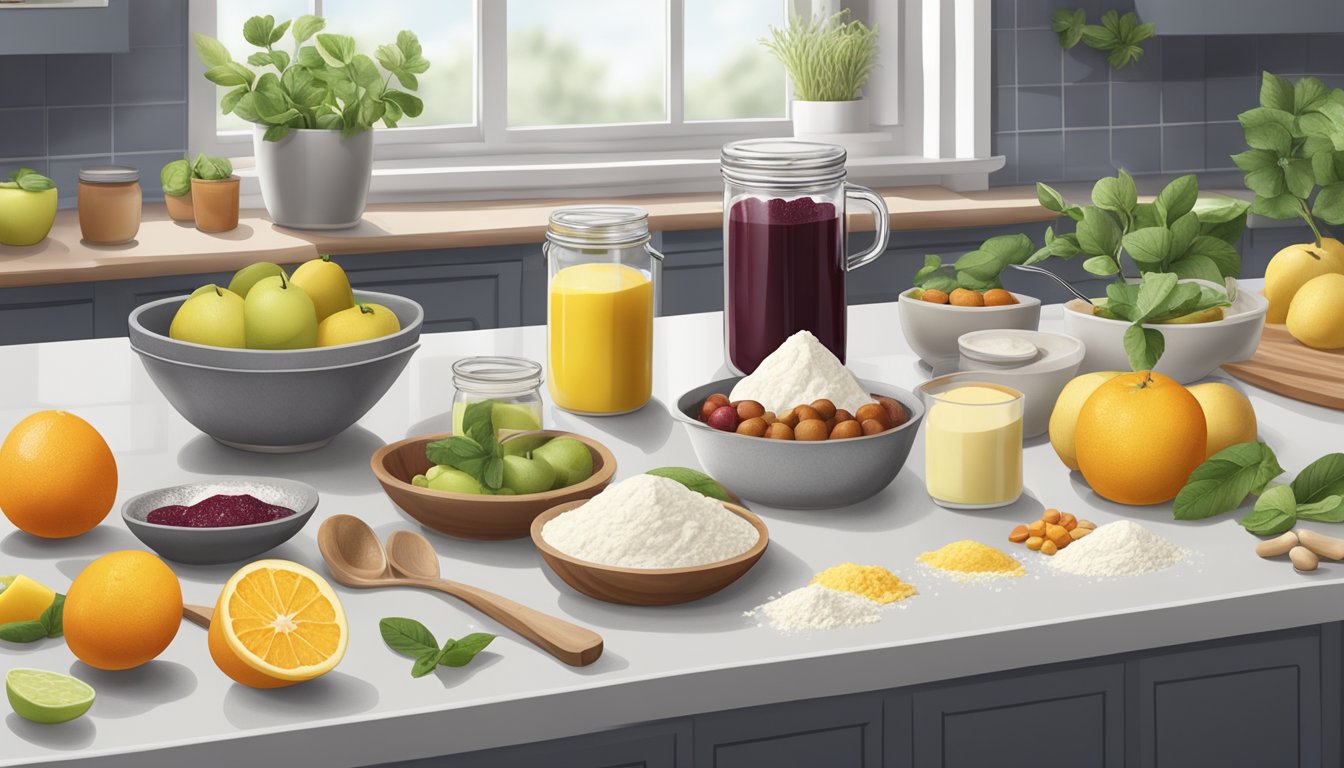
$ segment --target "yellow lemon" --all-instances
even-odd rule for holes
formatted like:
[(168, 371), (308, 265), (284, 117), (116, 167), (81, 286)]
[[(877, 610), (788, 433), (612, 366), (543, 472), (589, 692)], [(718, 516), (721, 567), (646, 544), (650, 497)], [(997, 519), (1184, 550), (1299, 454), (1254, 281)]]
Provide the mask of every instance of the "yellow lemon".
[(1335, 349), (1344, 348), (1344, 274), (1330, 273), (1313, 278), (1301, 287), (1294, 298), (1288, 312), (1287, 327), (1292, 336), (1305, 345), (1319, 349)]
[(335, 313), (319, 324), (317, 335), (317, 346), (322, 347), (349, 344), (378, 338), (398, 332), (401, 327), (395, 313), (381, 305), (371, 303), (358, 305)]
[(0, 576), (0, 624), (38, 620), (42, 614), (53, 602), (55, 595), (53, 590), (23, 575), (15, 576)]
[(1077, 376), (1066, 385), (1058, 397), (1049, 421), (1049, 435), (1052, 446), (1064, 464), (1072, 470), (1079, 470), (1075, 446), (1075, 430), (1079, 413), (1089, 396), (1105, 382), (1119, 375), (1119, 372), (1094, 372)]
[(1291, 304), (1296, 294), (1309, 281), (1324, 274), (1344, 274), (1344, 244), (1333, 238), (1323, 238), (1320, 249), (1311, 243), (1289, 245), (1278, 252), (1270, 261), (1265, 271), (1264, 294), (1269, 303), (1266, 322), (1273, 323), (1284, 323), (1289, 313)]
[(308, 261), (299, 266), (290, 279), (291, 284), (301, 288), (313, 301), (319, 323), (328, 317), (340, 311), (354, 306), (354, 299), (348, 277), (342, 268), (330, 259), (330, 255), (324, 255), (320, 258)]
[(1206, 458), (1232, 445), (1255, 441), (1257, 436), (1257, 422), (1254, 410), (1249, 400), (1236, 389), (1224, 383), (1212, 382), (1189, 386), (1188, 390), (1198, 401), (1205, 415), (1207, 434)]

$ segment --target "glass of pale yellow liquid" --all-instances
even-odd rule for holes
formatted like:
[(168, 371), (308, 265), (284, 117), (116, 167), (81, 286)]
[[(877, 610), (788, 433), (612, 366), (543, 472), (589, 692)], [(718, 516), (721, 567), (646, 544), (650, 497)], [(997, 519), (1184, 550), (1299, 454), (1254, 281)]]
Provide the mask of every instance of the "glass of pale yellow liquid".
[(1023, 489), (1023, 394), (1003, 385), (960, 380), (929, 389), (924, 392), (928, 407), (925, 419), (925, 472), (927, 492), (939, 506), (961, 509), (991, 508), (1011, 504), (1019, 498)]

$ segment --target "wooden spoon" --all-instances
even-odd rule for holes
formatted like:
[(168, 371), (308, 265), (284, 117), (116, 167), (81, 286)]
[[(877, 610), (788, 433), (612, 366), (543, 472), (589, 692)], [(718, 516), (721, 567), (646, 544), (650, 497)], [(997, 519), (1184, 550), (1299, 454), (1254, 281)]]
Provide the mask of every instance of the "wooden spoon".
[(189, 604), (183, 604), (183, 618), (198, 626), (208, 630), (212, 619), (213, 610), (211, 607)]
[(374, 588), (388, 586), (408, 586), (437, 590), (458, 598), (519, 634), (565, 663), (574, 666), (587, 666), (601, 656), (604, 640), (593, 631), (553, 617), (484, 590), (439, 578), (438, 556), (426, 538), (409, 531), (396, 531), (389, 538), (392, 562), (371, 528), (361, 520), (349, 515), (335, 515), (323, 523), (317, 535), (319, 548), (332, 577), (339, 583), (352, 588)]

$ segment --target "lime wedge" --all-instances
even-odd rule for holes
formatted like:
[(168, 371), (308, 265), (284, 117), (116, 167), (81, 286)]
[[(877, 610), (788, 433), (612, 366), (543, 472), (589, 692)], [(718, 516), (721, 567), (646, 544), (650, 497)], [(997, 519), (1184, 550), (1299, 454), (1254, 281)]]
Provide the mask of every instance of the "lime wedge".
[(0, 576), (0, 594), (13, 583), (18, 576), (13, 575)]
[(93, 704), (95, 693), (92, 687), (72, 676), (35, 669), (15, 668), (7, 673), (5, 679), (7, 697), (12, 708), (20, 716), (37, 723), (52, 724), (67, 722), (83, 715)]

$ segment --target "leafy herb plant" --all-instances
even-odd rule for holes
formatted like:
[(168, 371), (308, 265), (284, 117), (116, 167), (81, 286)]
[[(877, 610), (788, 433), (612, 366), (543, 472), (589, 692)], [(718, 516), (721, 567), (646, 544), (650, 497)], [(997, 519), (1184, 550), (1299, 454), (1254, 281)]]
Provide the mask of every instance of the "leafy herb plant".
[(160, 176), (164, 194), (179, 197), (186, 195), (191, 191), (191, 179), (212, 180), (223, 180), (231, 177), (233, 172), (232, 164), (227, 158), (208, 156), (201, 153), (193, 164), (189, 155), (180, 160), (171, 161), (162, 168)]
[(926, 255), (924, 265), (916, 272), (914, 283), (917, 288), (928, 290), (935, 289), (949, 293), (958, 287), (981, 291), (1001, 287), (1000, 274), (1010, 264), (1023, 264), (1033, 255), (1033, 243), (1026, 234), (994, 236), (983, 242), (979, 248), (964, 254), (953, 262), (944, 262), (940, 256), (933, 254)]
[(1136, 14), (1128, 11), (1123, 16), (1113, 9), (1102, 14), (1099, 24), (1087, 24), (1085, 10), (1061, 8), (1053, 12), (1051, 18), (1051, 29), (1058, 34), (1061, 47), (1068, 51), (1081, 42), (1096, 50), (1106, 53), (1109, 65), (1117, 71), (1139, 60), (1145, 52), (1141, 44), (1155, 35), (1154, 23), (1139, 23)]
[(21, 167), (8, 175), (11, 182), (2, 186), (15, 186), (28, 192), (39, 192), (51, 189), (55, 186), (53, 180), (28, 167)]
[(856, 20), (848, 21), (849, 10), (843, 10), (828, 18), (807, 19), (800, 16), (791, 16), (783, 30), (769, 26), (769, 38), (758, 41), (782, 63), (788, 72), (796, 99), (808, 101), (848, 101), (858, 99), (876, 64), (878, 30)]
[[(423, 111), (422, 100), (408, 92), (418, 89), (417, 76), (430, 68), (415, 33), (401, 30), (394, 44), (379, 45), (376, 52), (377, 65), (369, 56), (356, 52), (353, 37), (322, 32), (327, 22), (319, 16), (307, 15), (277, 24), (272, 16), (253, 16), (244, 23), (244, 39), (261, 49), (247, 57), (247, 66), (234, 60), (220, 41), (198, 33), (194, 35), (197, 53), (206, 66), (205, 78), (228, 89), (221, 99), (221, 111), (267, 127), (264, 139), (277, 142), (295, 128), (340, 130), (344, 136), (369, 130), (380, 120), (388, 127), (395, 127), (403, 117), (418, 117)], [(277, 47), (289, 32), (293, 51)], [(394, 77), (405, 91), (389, 87)]]
[(1315, 77), (1304, 77), (1294, 83), (1264, 71), (1260, 92), (1260, 106), (1238, 115), (1249, 150), (1232, 156), (1232, 160), (1245, 175), (1245, 185), (1256, 194), (1250, 211), (1278, 220), (1302, 218), (1313, 232), (1316, 247), (1321, 247), (1322, 236), (1315, 218), (1334, 224), (1344, 223), (1344, 90), (1330, 88)]
[(1193, 472), (1173, 503), (1173, 516), (1179, 520), (1197, 520), (1220, 515), (1239, 508), (1251, 494), (1258, 497), (1251, 511), (1237, 522), (1249, 531), (1260, 536), (1277, 535), (1292, 529), (1299, 520), (1335, 523), (1344, 522), (1344, 453), (1327, 454), (1305, 467), (1290, 484), (1269, 485), (1284, 472), (1270, 447), (1260, 441), (1229, 446), (1208, 459)]
[(420, 622), (408, 618), (393, 617), (382, 619), (379, 624), (380, 633), (388, 647), (400, 654), (415, 659), (411, 674), (415, 679), (427, 675), (440, 666), (464, 667), (492, 642), (496, 636), (488, 633), (472, 633), (458, 639), (450, 638), (440, 647), (433, 634)]
[(426, 457), (435, 464), (446, 465), (467, 473), (477, 480), (488, 494), (500, 490), (503, 484), (503, 448), (496, 439), (492, 415), (494, 400), (486, 400), (466, 405), (463, 416), (463, 434), (430, 443), (426, 447)]

